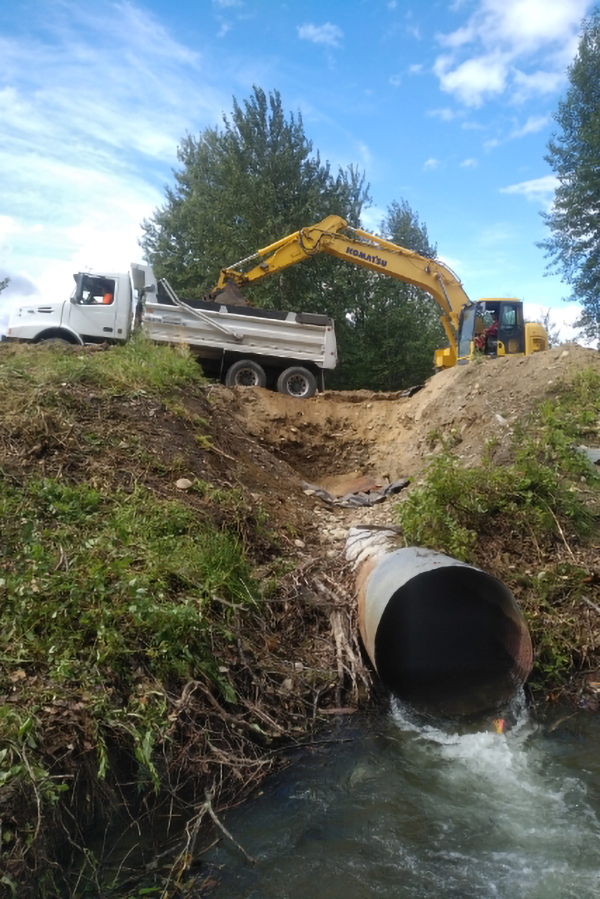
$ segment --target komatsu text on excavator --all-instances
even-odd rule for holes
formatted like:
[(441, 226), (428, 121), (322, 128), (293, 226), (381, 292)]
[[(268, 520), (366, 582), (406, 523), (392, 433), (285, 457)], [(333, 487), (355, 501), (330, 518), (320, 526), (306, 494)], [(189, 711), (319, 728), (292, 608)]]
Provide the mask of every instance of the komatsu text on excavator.
[(510, 298), (489, 298), (471, 302), (458, 278), (449, 267), (437, 260), (425, 257), (359, 228), (352, 228), (342, 217), (331, 215), (312, 227), (304, 228), (277, 241), (235, 264), (222, 270), (218, 283), (210, 297), (216, 298), (223, 289), (230, 290), (234, 286), (240, 289), (253, 282), (323, 252), (423, 289), (433, 296), (441, 310), (441, 319), (448, 341), (447, 347), (436, 350), (435, 365), (438, 370), (471, 361), (478, 353), (489, 356), (524, 355), (548, 349), (548, 334), (541, 324), (524, 322), (523, 302)]

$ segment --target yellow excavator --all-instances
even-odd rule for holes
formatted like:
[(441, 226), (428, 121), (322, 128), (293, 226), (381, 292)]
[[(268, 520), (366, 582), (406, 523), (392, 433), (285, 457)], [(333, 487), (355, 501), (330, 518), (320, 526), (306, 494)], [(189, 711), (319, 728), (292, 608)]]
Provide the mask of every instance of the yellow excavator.
[(548, 349), (548, 334), (541, 324), (524, 322), (523, 302), (510, 298), (486, 298), (472, 303), (458, 278), (449, 267), (434, 259), (425, 257), (361, 229), (352, 227), (341, 217), (332, 215), (315, 225), (299, 230), (261, 249), (257, 253), (221, 270), (218, 284), (210, 295), (213, 299), (224, 290), (231, 298), (247, 285), (320, 253), (324, 253), (349, 261), (383, 275), (411, 284), (428, 292), (436, 300), (441, 311), (441, 321), (450, 345), (435, 351), (435, 366), (437, 370), (470, 362), (477, 353), (489, 356), (525, 355)]

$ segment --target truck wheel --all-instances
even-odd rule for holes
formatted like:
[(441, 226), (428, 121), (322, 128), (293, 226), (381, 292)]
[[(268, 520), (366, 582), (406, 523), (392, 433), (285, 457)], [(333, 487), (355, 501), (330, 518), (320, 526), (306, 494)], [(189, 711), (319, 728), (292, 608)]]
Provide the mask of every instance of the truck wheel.
[(297, 398), (310, 398), (316, 393), (317, 385), (315, 377), (309, 370), (302, 367), (290, 367), (282, 372), (277, 381), (277, 390), (283, 394)]
[(47, 346), (60, 346), (64, 347), (73, 345), (70, 342), (62, 338), (56, 337), (52, 337), (39, 341), (40, 345)]
[(239, 360), (228, 369), (225, 380), (226, 386), (231, 387), (239, 386), (244, 387), (266, 387), (266, 375), (262, 367), (256, 362), (249, 360)]

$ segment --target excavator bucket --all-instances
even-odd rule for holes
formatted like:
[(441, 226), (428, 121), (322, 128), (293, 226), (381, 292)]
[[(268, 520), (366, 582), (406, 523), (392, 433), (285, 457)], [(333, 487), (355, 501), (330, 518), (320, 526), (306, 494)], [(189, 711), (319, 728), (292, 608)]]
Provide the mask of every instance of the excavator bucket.
[(226, 305), (241, 306), (252, 306), (250, 302), (242, 293), (236, 284), (232, 281), (228, 281), (225, 287), (221, 290), (216, 291), (208, 296), (206, 299)]

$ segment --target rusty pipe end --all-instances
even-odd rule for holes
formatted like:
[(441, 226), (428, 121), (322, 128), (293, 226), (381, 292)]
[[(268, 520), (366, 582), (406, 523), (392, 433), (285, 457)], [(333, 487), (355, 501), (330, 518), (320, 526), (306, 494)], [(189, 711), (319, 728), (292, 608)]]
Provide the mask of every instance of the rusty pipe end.
[(510, 700), (526, 680), (532, 668), (532, 646), (526, 623), (513, 595), (501, 581), (481, 570), (429, 550), (406, 548), (386, 554), (376, 562), (371, 561), (367, 571), (359, 571), (357, 581), (361, 634), (368, 653), (382, 681), (399, 698), (420, 711), (446, 716), (467, 715), (494, 710)]

